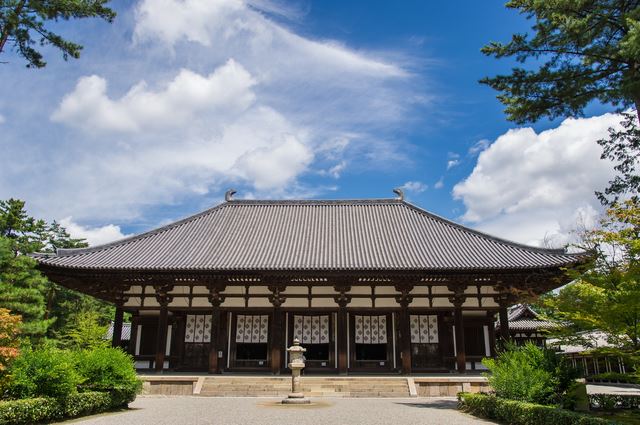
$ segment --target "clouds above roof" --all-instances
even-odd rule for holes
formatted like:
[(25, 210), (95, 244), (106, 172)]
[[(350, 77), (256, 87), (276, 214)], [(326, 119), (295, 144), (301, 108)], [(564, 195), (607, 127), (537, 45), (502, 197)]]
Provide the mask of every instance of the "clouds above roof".
[(462, 219), (488, 232), (522, 242), (540, 245), (546, 242), (555, 245), (561, 245), (569, 241), (571, 231), (581, 224), (591, 226), (602, 209), (593, 193), (597, 190), (603, 190), (613, 175), (612, 163), (599, 159), (602, 151), (596, 140), (606, 136), (608, 128), (619, 124), (621, 116), (614, 114), (606, 114), (590, 118), (566, 119), (557, 127), (538, 133), (531, 128), (521, 128), (510, 130), (500, 136), (480, 153), (476, 166), (468, 177), (453, 188), (454, 198), (462, 200), (466, 208)]
[[(78, 224), (99, 226), (106, 223), (139, 220), (150, 211), (186, 203), (210, 205), (225, 188), (232, 185), (255, 197), (283, 197), (334, 190), (336, 181), (356, 160), (360, 168), (378, 162), (391, 163), (405, 160), (393, 132), (407, 123), (408, 110), (429, 101), (430, 96), (412, 86), (419, 79), (410, 72), (411, 62), (394, 52), (367, 52), (355, 50), (335, 40), (317, 40), (297, 34), (285, 24), (302, 25), (296, 10), (278, 2), (227, 0), (143, 0), (120, 13), (112, 28), (119, 37), (105, 37), (106, 46), (92, 70), (70, 79), (65, 73), (60, 75), (61, 86), (40, 105), (36, 105), (51, 122), (35, 129), (28, 137), (56, 142), (34, 144), (27, 164), (8, 164), (0, 178), (0, 196), (17, 196), (26, 200), (33, 215), (59, 219), (72, 215)], [(23, 127), (10, 127), (2, 144), (10, 155), (24, 155)], [(85, 62), (77, 62), (80, 71)]]

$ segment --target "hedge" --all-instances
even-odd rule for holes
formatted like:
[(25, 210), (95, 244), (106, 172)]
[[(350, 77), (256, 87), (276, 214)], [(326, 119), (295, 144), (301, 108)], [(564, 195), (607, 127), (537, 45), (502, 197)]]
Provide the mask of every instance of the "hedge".
[(492, 395), (461, 393), (458, 396), (460, 410), (474, 415), (503, 422), (512, 425), (599, 425), (611, 424), (612, 422), (603, 419), (553, 407), (518, 401), (499, 398)]
[(29, 424), (75, 417), (103, 412), (118, 406), (114, 404), (112, 396), (106, 392), (86, 392), (73, 394), (62, 400), (47, 397), (26, 399), (0, 402), (0, 425), (18, 424)]
[(627, 394), (588, 394), (589, 402), (592, 409), (612, 410), (615, 409), (635, 409), (640, 408), (640, 396)]

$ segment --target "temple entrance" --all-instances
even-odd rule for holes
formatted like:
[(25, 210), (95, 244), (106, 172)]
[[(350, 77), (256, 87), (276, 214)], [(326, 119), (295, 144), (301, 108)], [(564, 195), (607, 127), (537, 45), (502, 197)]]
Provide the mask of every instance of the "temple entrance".
[(307, 350), (305, 354), (306, 364), (306, 370), (329, 370), (335, 368), (335, 359), (336, 355), (335, 350), (334, 336), (332, 331), (333, 327), (333, 318), (331, 314), (325, 313), (317, 314), (294, 314), (290, 315), (289, 329), (292, 329), (289, 344), (292, 344), (294, 338), (298, 338), (302, 346)]
[(443, 368), (441, 346), (440, 346), (438, 315), (410, 314), (411, 351), (412, 368), (419, 370), (437, 370)]
[(211, 337), (211, 315), (199, 314), (186, 314), (184, 337), (184, 348), (182, 362), (182, 368), (192, 370), (206, 370), (208, 366), (209, 358), (208, 360)]
[(234, 336), (231, 340), (230, 351), (230, 368), (249, 369), (267, 369), (269, 365), (269, 315), (265, 314), (233, 314), (232, 317), (231, 329), (235, 329)]
[(350, 369), (366, 371), (386, 371), (393, 368), (393, 345), (388, 336), (392, 334), (390, 314), (378, 315), (352, 314), (350, 322), (351, 322), (350, 331), (353, 336), (350, 341), (351, 345), (351, 350)]

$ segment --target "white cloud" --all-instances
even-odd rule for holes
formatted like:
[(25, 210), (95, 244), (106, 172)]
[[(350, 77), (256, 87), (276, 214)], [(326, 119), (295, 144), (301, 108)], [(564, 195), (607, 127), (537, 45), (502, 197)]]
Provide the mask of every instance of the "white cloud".
[(402, 189), (409, 192), (420, 193), (425, 191), (429, 188), (428, 187), (427, 185), (419, 181), (408, 181), (401, 186), (401, 190)]
[[(49, 94), (53, 104), (42, 105), (37, 113), (48, 115), (53, 122), (34, 130), (34, 139), (56, 142), (30, 144), (28, 165), (13, 162), (0, 173), (0, 197), (17, 196), (26, 199), (34, 214), (49, 217), (72, 217), (81, 223), (134, 221), (148, 212), (161, 216), (165, 205), (194, 205), (194, 209), (210, 205), (229, 185), (257, 197), (318, 196), (335, 189), (335, 182), (348, 168), (394, 167), (408, 158), (400, 153), (404, 142), (397, 139), (398, 129), (405, 130), (413, 115), (407, 112), (430, 101), (423, 81), (409, 71), (413, 64), (396, 52), (363, 52), (333, 40), (314, 40), (297, 34), (281, 22), (300, 16), (285, 3), (265, 0), (143, 0), (135, 6), (132, 20), (119, 20), (113, 27), (118, 36), (100, 58), (71, 76), (66, 74)], [(9, 157), (23, 154), (22, 132), (15, 128), (6, 145)], [(96, 35), (108, 39), (112, 33)], [(26, 172), (34, 177), (24, 179)]]
[(600, 159), (601, 149), (595, 141), (607, 134), (607, 128), (619, 124), (620, 115), (606, 114), (586, 119), (566, 119), (556, 128), (537, 133), (531, 128), (513, 129), (502, 135), (480, 154), (475, 168), (465, 180), (457, 184), (453, 190), (454, 197), (463, 201), (466, 209), (462, 219), (488, 232), (526, 243), (541, 244), (545, 238), (557, 241), (567, 241), (577, 221), (593, 222), (602, 209), (593, 192), (603, 189), (614, 174), (611, 163)]
[(0, 115), (0, 124), (2, 124), (6, 122), (6, 118), (1, 114)]
[(442, 177), (434, 184), (434, 188), (437, 189), (441, 189), (444, 185), (444, 178)]
[(482, 139), (478, 141), (474, 144), (474, 145), (470, 147), (468, 151), (469, 155), (476, 155), (485, 150), (491, 145), (491, 141), (490, 141), (486, 139)]
[(121, 99), (113, 100), (107, 96), (107, 80), (96, 75), (80, 78), (74, 91), (64, 97), (58, 108), (52, 115), (52, 120), (81, 128), (87, 131), (108, 130), (127, 132), (135, 132), (151, 128), (156, 129), (160, 127), (186, 125), (198, 112), (205, 112), (212, 115), (228, 114), (244, 111), (253, 103), (255, 96), (251, 89), (255, 81), (244, 68), (231, 59), (206, 77), (183, 68), (172, 81), (168, 83), (165, 89), (158, 91), (149, 90), (144, 80), (133, 86)]
[(254, 186), (259, 190), (282, 188), (293, 180), (303, 171), (304, 171), (313, 158), (313, 155), (309, 148), (292, 136), (286, 136), (283, 141), (275, 146), (268, 148), (258, 148), (247, 153), (238, 159), (237, 164), (238, 173), (255, 182)]
[(452, 159), (447, 161), (447, 170), (448, 170), (458, 165), (459, 165), (460, 161), (457, 159)]
[(127, 237), (132, 235), (123, 234), (119, 226), (111, 224), (99, 227), (94, 227), (84, 226), (74, 222), (72, 216), (70, 216), (60, 220), (60, 224), (65, 228), (72, 238), (81, 238), (86, 240), (90, 246), (102, 245), (107, 243)]
[(215, 0), (142, 0), (136, 9), (136, 23), (133, 37), (138, 43), (159, 40), (171, 48), (182, 41), (198, 43), (207, 47), (224, 43), (240, 42), (257, 54), (263, 51), (280, 54), (286, 60), (288, 69), (295, 70), (295, 65), (303, 64), (306, 69), (311, 62), (321, 64), (326, 67), (336, 68), (375, 75), (402, 76), (406, 75), (406, 71), (399, 67), (352, 51), (334, 41), (320, 42), (301, 37), (295, 34), (265, 17), (265, 12), (276, 12), (281, 15), (288, 15), (289, 9), (267, 0)]

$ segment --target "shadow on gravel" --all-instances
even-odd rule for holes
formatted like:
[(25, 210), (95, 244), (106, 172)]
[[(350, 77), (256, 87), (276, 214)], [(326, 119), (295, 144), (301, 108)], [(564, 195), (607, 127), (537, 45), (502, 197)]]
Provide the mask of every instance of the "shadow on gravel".
[(417, 408), (430, 408), (434, 409), (457, 410), (457, 401), (453, 400), (440, 400), (436, 401), (415, 402), (409, 403), (395, 403), (397, 404)]

